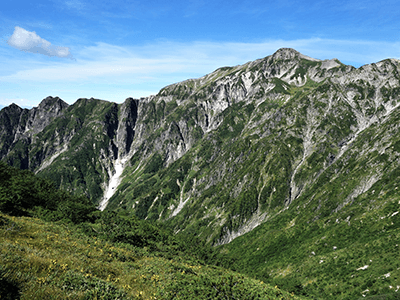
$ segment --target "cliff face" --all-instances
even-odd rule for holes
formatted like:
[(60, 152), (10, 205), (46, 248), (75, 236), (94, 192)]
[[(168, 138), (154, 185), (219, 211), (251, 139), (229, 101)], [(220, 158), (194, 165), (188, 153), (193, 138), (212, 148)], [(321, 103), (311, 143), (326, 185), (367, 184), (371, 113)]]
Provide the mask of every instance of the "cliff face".
[(41, 102), (38, 107), (29, 110), (20, 108), (14, 104), (1, 110), (0, 117), (1, 157), (10, 164), (25, 169), (29, 169), (53, 180), (59, 185), (71, 191), (83, 192), (97, 201), (103, 196), (103, 192), (114, 171), (115, 160), (128, 154), (134, 137), (134, 131), (137, 114), (137, 100), (127, 99), (122, 105), (94, 99), (80, 99), (70, 106), (60, 99), (49, 97)]
[(198, 79), (192, 79), (165, 87), (157, 95), (140, 99), (128, 99), (121, 105), (93, 99), (80, 99), (70, 107), (58, 98), (47, 98), (36, 108), (28, 111), (13, 105), (0, 110), (0, 157), (10, 164), (33, 170), (42, 176), (53, 178), (58, 185), (75, 192), (84, 192), (107, 209), (132, 209), (139, 217), (166, 221), (177, 230), (192, 230), (213, 244), (227, 243), (290, 208), (308, 205), (315, 208), (309, 219), (319, 218), (340, 211), (381, 181), (384, 175), (398, 169), (398, 136), (400, 88), (400, 61), (390, 59), (358, 68), (344, 65), (336, 59), (320, 61), (303, 55), (292, 49), (280, 49), (273, 55), (240, 66), (223, 68)]
[(14, 104), (7, 107), (2, 110), (0, 121), (0, 142), (1, 144), (0, 157), (10, 156), (8, 162), (24, 169), (29, 168), (29, 146), (35, 138), (36, 134), (42, 131), (45, 127), (51, 123), (53, 119), (62, 115), (64, 111), (69, 105), (57, 97), (48, 97), (42, 101), (38, 107), (30, 110), (21, 108)]

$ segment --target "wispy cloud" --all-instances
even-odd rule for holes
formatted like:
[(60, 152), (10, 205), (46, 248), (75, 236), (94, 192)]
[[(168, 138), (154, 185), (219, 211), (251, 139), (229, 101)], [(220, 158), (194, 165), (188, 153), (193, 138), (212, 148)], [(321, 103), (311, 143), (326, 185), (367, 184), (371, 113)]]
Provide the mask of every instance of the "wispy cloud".
[(85, 6), (83, 2), (78, 0), (68, 0), (64, 2), (65, 6), (70, 9), (77, 10), (82, 10), (84, 7)]
[[(237, 65), (273, 54), (277, 50), (282, 47), (291, 47), (308, 56), (320, 59), (326, 59), (337, 58), (343, 62), (358, 67), (364, 64), (375, 62), (388, 58), (400, 58), (400, 43), (388, 43), (365, 41), (332, 40), (315, 38), (309, 39), (287, 41), (283, 40), (271, 40), (258, 43), (199, 42), (181, 43), (169, 41), (160, 41), (151, 44), (133, 47), (111, 45), (106, 43), (100, 43), (74, 51), (77, 57), (76, 61), (48, 61), (37, 63), (33, 61), (15, 61), (7, 63), (13, 65), (14, 71), (9, 68), (0, 75), (0, 83), (4, 83), (4, 95), (9, 94), (18, 87), (25, 87), (26, 91), (19, 96), (29, 98), (33, 92), (30, 87), (47, 94), (58, 95), (72, 101), (81, 97), (97, 97), (114, 101), (119, 101), (133, 95), (147, 96), (156, 93), (164, 86), (187, 79), (200, 77), (220, 67)], [(18, 98), (18, 96), (10, 96), (6, 98)], [(36, 97), (41, 100), (42, 95)]]
[(49, 23), (42, 21), (33, 21), (25, 23), (30, 27), (46, 29), (51, 29), (49, 30), (53, 29), (53, 25), (50, 23)]
[[(286, 40), (269, 40), (256, 43), (200, 42), (190, 42), (184, 43), (165, 40), (139, 46), (120, 46), (103, 43), (99, 43), (86, 47), (75, 46), (74, 51), (77, 60), (44, 60), (33, 57), (26, 59), (8, 56), (2, 63), (0, 70), (0, 103), (6, 105), (12, 99), (22, 105), (36, 105), (42, 99), (49, 95), (56, 95), (70, 103), (81, 97), (94, 97), (117, 102), (121, 102), (127, 97), (139, 97), (154, 94), (167, 85), (191, 78), (197, 78), (207, 74), (220, 67), (240, 65), (250, 61), (270, 55), (280, 48), (287, 47), (293, 48), (306, 55), (314, 58), (325, 59), (337, 58), (343, 62), (358, 67), (365, 64), (379, 61), (386, 58), (400, 58), (400, 43), (396, 42), (359, 41), (339, 40), (314, 38), (312, 39)], [(17, 99), (30, 99), (23, 102)]]
[(22, 51), (37, 53), (49, 56), (64, 58), (73, 58), (68, 47), (53, 46), (50, 42), (42, 38), (33, 31), (33, 32), (28, 31), (20, 27), (16, 26), (14, 31), (12, 35), (7, 42), (9, 45)]
[(30, 108), (33, 106), (29, 105), (29, 100), (22, 98), (8, 99), (10, 98), (3, 98), (5, 99), (1, 99), (1, 101), (0, 108), (6, 106), (10, 105), (13, 103), (17, 104), (18, 105), (23, 108)]
[[(77, 54), (77, 61), (72, 63), (53, 62), (47, 66), (18, 71), (13, 74), (1, 77), (2, 81), (8, 78), (35, 81), (47, 80), (52, 81), (56, 80), (71, 81), (108, 76), (128, 75), (143, 78), (166, 76), (176, 73), (183, 73), (201, 76), (219, 67), (236, 65), (272, 54), (281, 47), (289, 47), (294, 48), (304, 54), (319, 59), (337, 58), (345, 63), (353, 64), (357, 66), (378, 61), (389, 57), (400, 58), (400, 43), (388, 43), (365, 41), (351, 41), (320, 39), (309, 39), (288, 41), (280, 40), (274, 40), (257, 43), (234, 43), (200, 42), (182, 43), (167, 41), (162, 41), (152, 44), (134, 47), (124, 47), (112, 45), (105, 43), (98, 43), (93, 46), (82, 48)], [(15, 42), (10, 38), (10, 43), (22, 50), (37, 47), (43, 40), (34, 33), (28, 33), (28, 37)], [(60, 51), (59, 55), (67, 55), (67, 52)]]

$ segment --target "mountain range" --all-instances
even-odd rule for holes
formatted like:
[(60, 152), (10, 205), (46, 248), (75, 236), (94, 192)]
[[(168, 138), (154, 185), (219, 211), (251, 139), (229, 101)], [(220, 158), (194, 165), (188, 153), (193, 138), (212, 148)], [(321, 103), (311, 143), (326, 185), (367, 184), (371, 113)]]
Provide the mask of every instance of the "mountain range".
[(349, 298), (397, 293), (400, 286), (400, 264), (394, 259), (398, 254), (400, 200), (398, 196), (400, 141), (399, 131), (400, 117), (400, 60), (388, 59), (356, 68), (341, 63), (338, 59), (320, 60), (311, 58), (291, 49), (284, 48), (267, 57), (233, 67), (224, 67), (197, 79), (191, 79), (165, 87), (156, 95), (138, 99), (127, 98), (123, 105), (96, 99), (79, 99), (71, 106), (58, 97), (47, 97), (35, 108), (23, 109), (14, 104), (0, 110), (0, 159), (15, 167), (34, 171), (38, 176), (51, 179), (61, 188), (76, 194), (87, 194), (101, 210), (132, 211), (140, 218), (164, 223), (177, 233), (183, 231), (197, 236), (234, 260), (231, 268), (253, 275), (262, 280), (278, 283), (300, 293), (307, 290), (307, 295), (321, 295), (325, 298)]

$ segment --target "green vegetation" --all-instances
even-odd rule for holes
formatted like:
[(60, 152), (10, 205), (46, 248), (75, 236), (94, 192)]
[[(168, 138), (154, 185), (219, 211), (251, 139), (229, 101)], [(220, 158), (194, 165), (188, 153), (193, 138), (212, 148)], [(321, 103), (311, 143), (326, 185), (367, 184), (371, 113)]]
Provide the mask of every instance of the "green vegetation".
[(89, 215), (96, 210), (94, 205), (88, 198), (81, 196), (73, 196), (66, 192), (60, 190), (56, 190), (52, 182), (35, 177), (34, 174), (27, 170), (21, 171), (7, 165), (3, 162), (0, 162), (0, 211), (11, 215), (20, 216), (24, 215), (33, 216), (39, 216), (47, 220), (57, 221), (66, 219), (74, 223), (80, 223), (90, 219)]
[[(202, 246), (198, 241), (175, 237), (171, 232), (127, 214), (123, 215), (110, 212), (105, 213), (81, 210), (79, 214), (83, 219), (77, 220), (69, 214), (63, 215), (56, 223), (45, 221), (54, 210), (67, 207), (63, 201), (76, 202), (77, 208), (82, 205), (80, 197), (70, 196), (51, 187), (49, 183), (35, 177), (27, 171), (19, 171), (1, 163), (1, 179), (10, 178), (0, 181), (0, 262), (0, 299), (194, 299), (300, 299), (298, 297), (262, 282), (219, 267), (205, 265), (203, 259), (212, 254), (212, 250)], [(4, 211), (13, 215), (37, 214), (42, 219), (7, 215)], [(67, 199), (53, 199), (61, 194)], [(27, 194), (25, 188), (33, 188)], [(59, 207), (54, 208), (56, 200)]]
[(397, 215), (400, 208), (398, 197), (385, 197), (381, 203), (386, 203), (381, 207), (376, 209), (377, 204), (372, 195), (359, 200), (363, 207), (347, 207), (339, 212), (310, 221), (314, 209), (313, 205), (317, 200), (300, 212), (295, 206), (301, 204), (302, 199), (298, 200), (292, 208), (247, 234), (222, 247), (221, 251), (234, 259), (235, 263), (231, 267), (286, 290), (318, 299), (357, 299), (365, 295), (370, 296), (387, 294), (388, 299), (397, 299), (398, 294), (400, 264), (397, 259), (398, 250), (400, 219)]
[[(276, 215), (249, 233), (236, 239), (229, 244), (219, 247), (220, 251), (232, 259), (229, 265), (233, 268), (291, 292), (318, 299), (357, 299), (361, 298), (380, 299), (398, 299), (399, 293), (400, 264), (397, 260), (400, 234), (400, 199), (397, 192), (400, 185), (398, 164), (389, 161), (398, 155), (396, 148), (398, 137), (392, 140), (393, 145), (387, 148), (385, 155), (380, 155), (374, 151), (368, 153), (368, 147), (373, 147), (380, 143), (383, 132), (393, 135), (396, 130), (391, 124), (398, 116), (394, 116), (379, 129), (373, 128), (365, 131), (354, 144), (351, 152), (347, 153), (346, 158), (333, 164), (317, 179), (315, 184), (308, 189), (285, 210)], [(360, 178), (371, 178), (371, 165), (380, 170), (381, 177), (370, 184), (370, 188), (355, 194), (359, 188), (367, 183), (360, 182)], [(317, 157), (310, 156), (309, 163), (318, 163)]]

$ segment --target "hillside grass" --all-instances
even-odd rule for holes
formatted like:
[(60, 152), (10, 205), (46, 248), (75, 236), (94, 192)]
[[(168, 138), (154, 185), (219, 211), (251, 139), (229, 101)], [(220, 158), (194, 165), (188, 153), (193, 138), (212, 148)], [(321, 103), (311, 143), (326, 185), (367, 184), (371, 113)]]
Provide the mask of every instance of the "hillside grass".
[(57, 224), (30, 217), (15, 217), (0, 213), (0, 299), (175, 299), (301, 299), (277, 288), (220, 267), (204, 265), (189, 257), (175, 257), (171, 259), (155, 256), (146, 247), (142, 248), (123, 243), (111, 243), (103, 239), (88, 236), (80, 231), (75, 225), (61, 223)]

